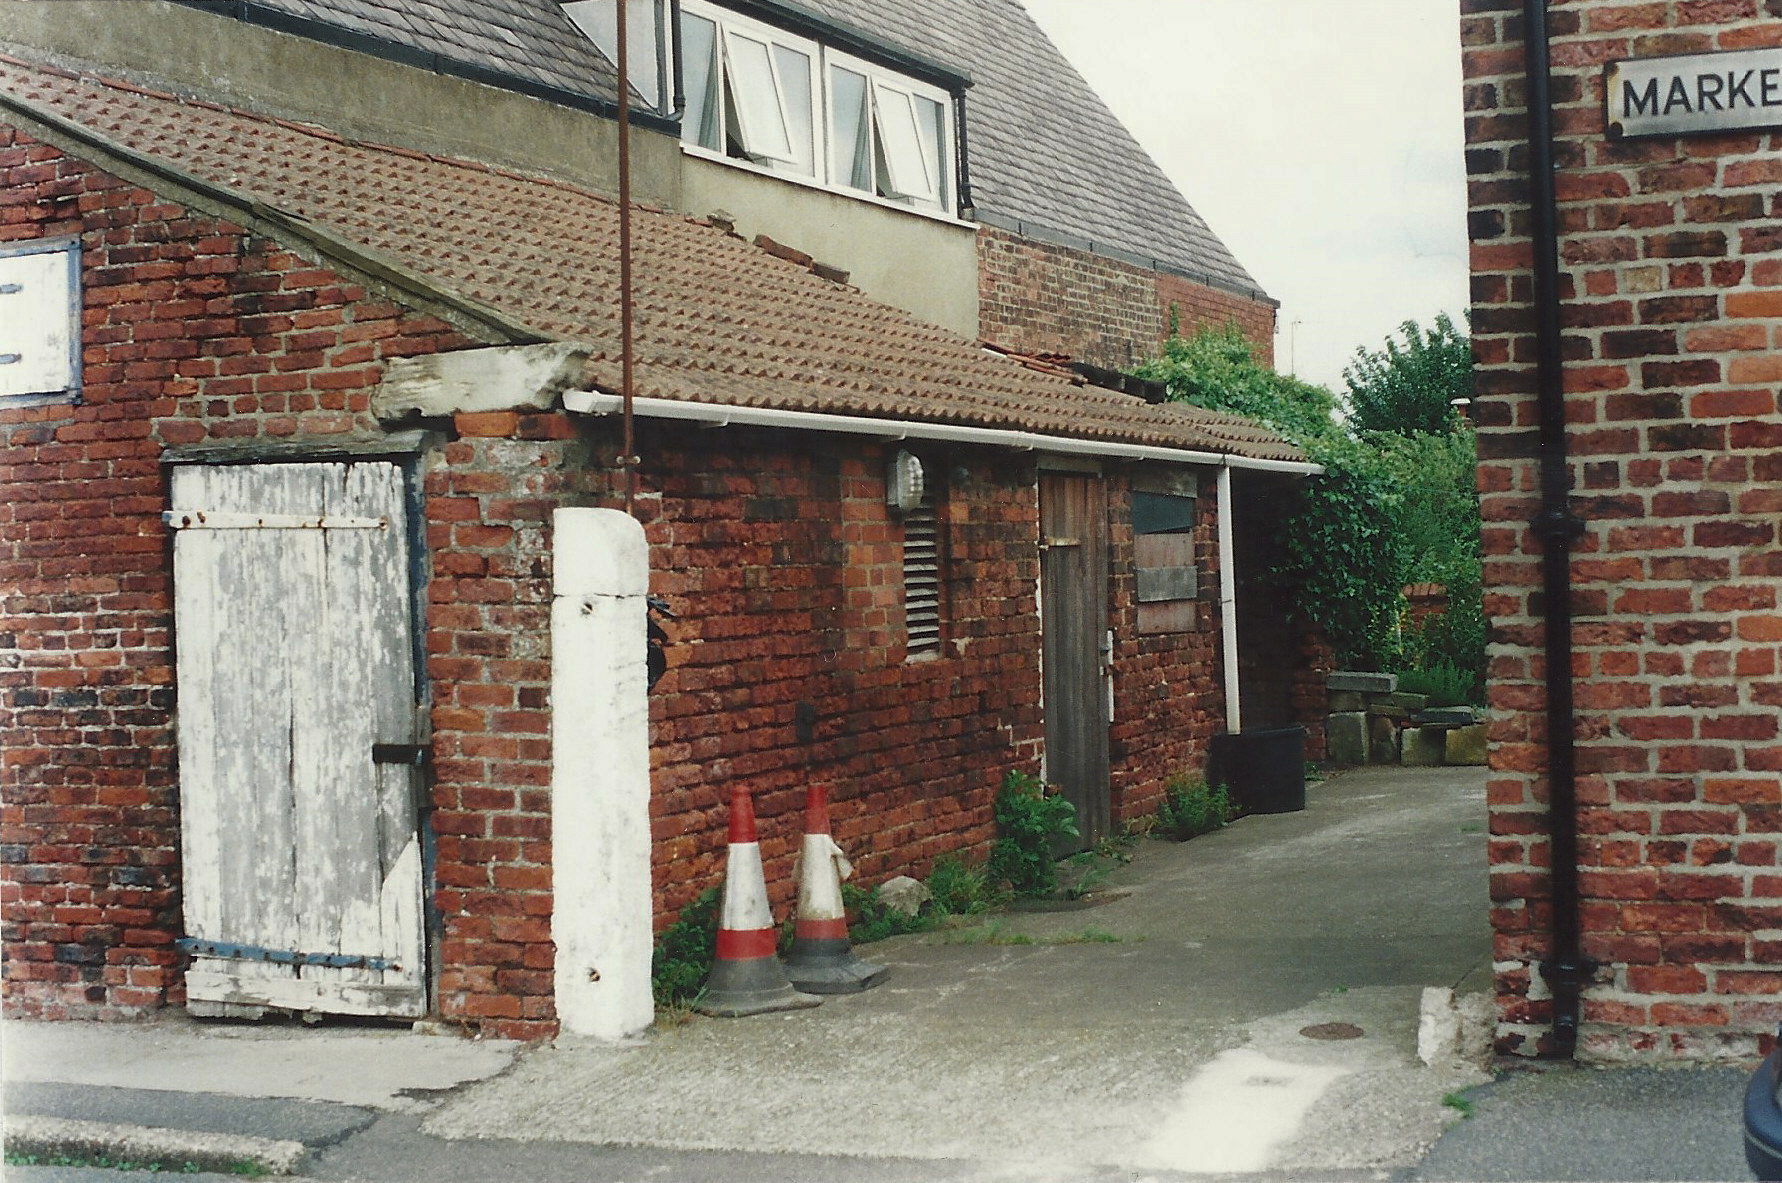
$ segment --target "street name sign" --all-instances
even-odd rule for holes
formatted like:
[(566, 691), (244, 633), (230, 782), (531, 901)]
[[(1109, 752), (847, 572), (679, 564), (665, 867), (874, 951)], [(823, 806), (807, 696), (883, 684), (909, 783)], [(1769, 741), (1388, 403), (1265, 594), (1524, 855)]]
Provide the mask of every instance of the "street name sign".
[(1712, 134), (1782, 127), (1782, 47), (1614, 61), (1605, 70), (1605, 99), (1608, 133), (1611, 139)]

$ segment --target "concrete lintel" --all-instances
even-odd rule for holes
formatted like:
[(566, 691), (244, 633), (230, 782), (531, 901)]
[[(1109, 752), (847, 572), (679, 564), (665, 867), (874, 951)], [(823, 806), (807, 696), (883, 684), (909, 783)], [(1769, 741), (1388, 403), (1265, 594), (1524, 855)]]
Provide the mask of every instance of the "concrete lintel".
[(382, 420), (396, 420), (415, 412), (424, 417), (512, 410), (544, 410), (552, 408), (561, 394), (580, 382), (589, 349), (570, 342), (548, 342), (539, 344), (503, 345), (391, 360), (372, 400), (372, 411)]

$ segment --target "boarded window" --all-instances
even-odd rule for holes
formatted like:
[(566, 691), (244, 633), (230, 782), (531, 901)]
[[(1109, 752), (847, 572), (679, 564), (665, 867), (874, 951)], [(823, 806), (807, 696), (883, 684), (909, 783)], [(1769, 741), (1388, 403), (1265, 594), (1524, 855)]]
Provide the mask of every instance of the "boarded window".
[(0, 247), (0, 406), (67, 400), (77, 396), (79, 384), (79, 246), (74, 239), (52, 239)]
[(1135, 595), (1138, 606), (1138, 626), (1140, 633), (1161, 633), (1191, 630), (1196, 623), (1195, 602), (1199, 589), (1193, 533), (1197, 515), (1195, 486), (1191, 477), (1179, 477), (1157, 483), (1152, 490), (1135, 490), (1132, 496), (1132, 520), (1134, 539)]
[(904, 516), (903, 565), (904, 601), (908, 656), (912, 658), (939, 652), (941, 595), (940, 544), (937, 516), (932, 492)]

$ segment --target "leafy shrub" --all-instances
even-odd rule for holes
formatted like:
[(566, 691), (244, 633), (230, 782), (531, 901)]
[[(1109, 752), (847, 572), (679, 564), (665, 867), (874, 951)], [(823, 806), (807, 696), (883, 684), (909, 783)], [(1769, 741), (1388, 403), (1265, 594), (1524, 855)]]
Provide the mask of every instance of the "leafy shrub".
[(1039, 778), (1012, 769), (1006, 776), (993, 810), (1000, 835), (993, 846), (987, 870), (991, 882), (1007, 884), (1014, 895), (1023, 898), (1049, 897), (1057, 890), (1054, 848), (1061, 840), (1080, 836), (1073, 805), (1061, 795), (1048, 795)]
[(1359, 430), (1436, 435), (1453, 431), (1460, 420), (1452, 401), (1473, 396), (1473, 363), (1470, 340), (1445, 313), (1438, 314), (1433, 328), (1427, 329), (1408, 319), (1399, 328), (1402, 345), (1389, 338), (1381, 351), (1358, 348), (1343, 375), (1348, 389), (1345, 401), (1349, 421)]
[[(1136, 367), (1139, 376), (1165, 382), (1171, 399), (1248, 416), (1277, 428), (1325, 471), (1299, 482), (1272, 507), (1265, 571), (1256, 573), (1291, 598), (1293, 614), (1325, 635), (1343, 666), (1361, 669), (1421, 668), (1437, 658), (1483, 675), (1484, 629), (1479, 586), (1479, 519), (1475, 483), (1476, 449), (1473, 432), (1448, 404), (1471, 393), (1470, 346), (1463, 329), (1443, 316), (1428, 331), (1408, 321), (1381, 351), (1359, 350), (1347, 372), (1346, 419), (1335, 414), (1337, 400), (1329, 391), (1274, 372), (1254, 360), (1249, 343), (1236, 326), (1200, 327), (1187, 339), (1173, 333), (1160, 355)], [(1448, 623), (1422, 637), (1408, 637), (1401, 626), (1404, 584), (1425, 581), (1445, 584), (1455, 606)]]
[(1158, 810), (1158, 829), (1178, 840), (1186, 840), (1222, 827), (1233, 818), (1235, 810), (1223, 785), (1210, 787), (1202, 780), (1175, 773), (1165, 781), (1164, 799)]
[(674, 923), (665, 929), (654, 948), (652, 963), (652, 991), (656, 1005), (665, 1006), (692, 1001), (701, 992), (712, 965), (719, 917), (720, 893), (718, 887), (709, 888), (682, 909)]

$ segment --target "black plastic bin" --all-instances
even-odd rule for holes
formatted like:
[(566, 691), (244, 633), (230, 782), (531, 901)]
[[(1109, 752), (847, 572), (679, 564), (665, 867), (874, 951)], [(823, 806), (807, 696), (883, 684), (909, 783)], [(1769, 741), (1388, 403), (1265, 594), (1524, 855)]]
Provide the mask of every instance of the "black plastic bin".
[(1245, 812), (1267, 814), (1293, 812), (1305, 809), (1305, 728), (1301, 726), (1216, 734), (1211, 738), (1207, 767), (1208, 784), (1224, 784), (1233, 799)]

